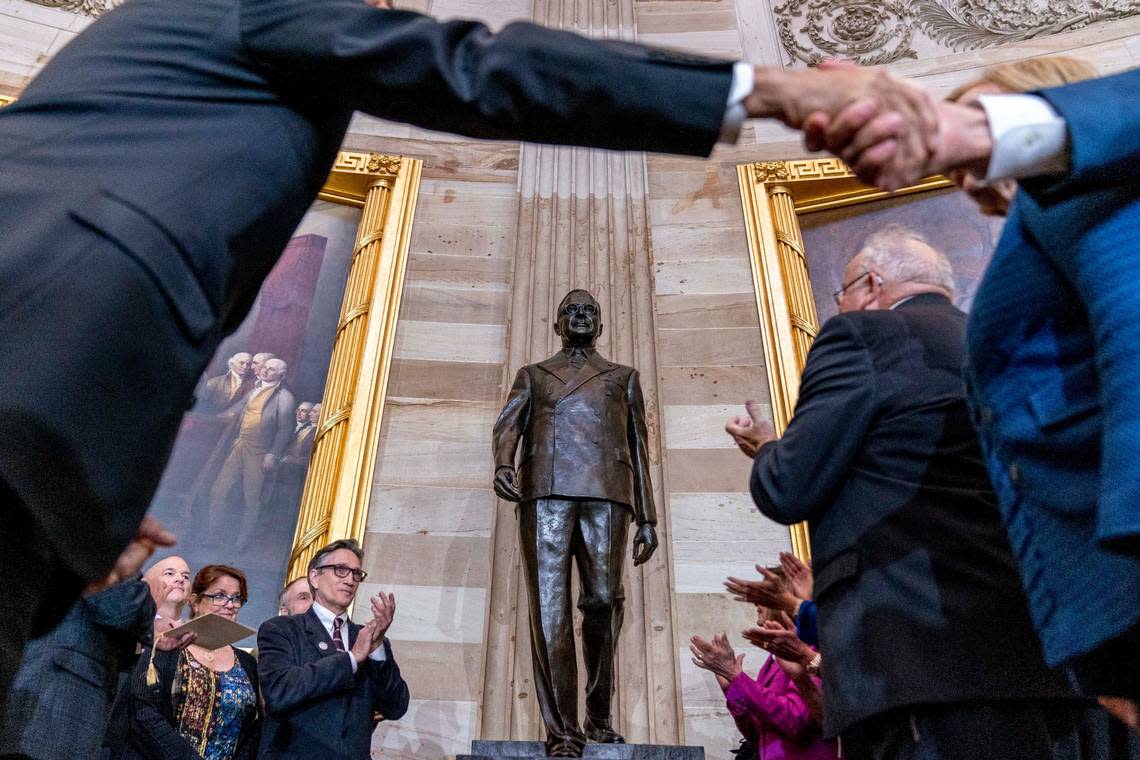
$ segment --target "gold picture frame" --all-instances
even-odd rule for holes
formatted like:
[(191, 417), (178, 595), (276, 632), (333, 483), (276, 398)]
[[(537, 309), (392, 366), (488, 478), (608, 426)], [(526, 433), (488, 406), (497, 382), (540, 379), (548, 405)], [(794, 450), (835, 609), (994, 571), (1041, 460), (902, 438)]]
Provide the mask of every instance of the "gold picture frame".
[[(758, 312), (775, 430), (781, 435), (794, 413), (801, 372), (819, 326), (798, 215), (950, 187), (950, 181), (942, 176), (929, 177), (891, 194), (862, 183), (840, 159), (832, 158), (747, 163), (737, 167)], [(805, 561), (812, 557), (807, 523), (790, 526), (793, 553)]]
[(301, 576), (316, 550), (333, 539), (350, 538), (363, 542), (384, 412), (388, 382), (422, 166), (421, 160), (398, 156), (341, 151), (318, 198), (362, 208), (345, 288), (309, 467), (305, 481), (286, 578)]

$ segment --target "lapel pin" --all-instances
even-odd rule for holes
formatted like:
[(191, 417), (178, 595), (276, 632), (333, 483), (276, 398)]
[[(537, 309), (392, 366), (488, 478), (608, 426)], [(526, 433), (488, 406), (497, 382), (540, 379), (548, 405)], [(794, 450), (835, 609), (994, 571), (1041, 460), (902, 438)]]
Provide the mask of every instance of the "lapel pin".
[(318, 648), (322, 650), (326, 650), (328, 649), (328, 645), (327, 643), (322, 641), (318, 643)]

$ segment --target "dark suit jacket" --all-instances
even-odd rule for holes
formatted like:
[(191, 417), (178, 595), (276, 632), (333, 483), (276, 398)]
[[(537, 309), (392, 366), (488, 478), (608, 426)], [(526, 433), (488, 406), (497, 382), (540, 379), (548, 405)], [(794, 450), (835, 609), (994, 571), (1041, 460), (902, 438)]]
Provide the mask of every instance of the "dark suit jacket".
[(965, 315), (940, 295), (919, 295), (893, 309), (842, 314), (826, 322), (808, 355), (795, 414), (783, 437), (761, 448), (754, 460), (752, 494), (762, 513), (784, 524), (810, 520), (820, 648), (824, 658), (825, 732), (832, 737), (860, 720), (899, 706), (954, 701), (1068, 697), (1072, 693), (1046, 666), (1033, 629), (1008, 538), (998, 512), (966, 405), (962, 373)]
[[(129, 760), (200, 760), (201, 756), (180, 734), (178, 728), (178, 703), (182, 690), (178, 677), (178, 666), (182, 653), (157, 651), (153, 662), (158, 675), (158, 683), (152, 686), (145, 683), (150, 653), (140, 658), (132, 672), (130, 693), (127, 706), (129, 727), (126, 747), (114, 757)], [(257, 757), (261, 719), (260, 708), (249, 713), (241, 730), (232, 760), (252, 760)], [(234, 648), (236, 659), (252, 683), (256, 694), (258, 687), (258, 665), (253, 656), (243, 650)]]
[[(354, 108), (389, 119), (481, 137), (707, 155), (719, 135), (731, 81), (731, 65), (607, 40), (598, 41), (518, 22), (494, 35), (475, 21), (440, 22), (413, 12), (374, 9), (359, 0), (134, 0), (99, 19), (56, 55), (13, 105), (0, 110), (0, 333), (5, 336), (0, 375), (6, 378), (0, 405), (0, 474), (27, 505), (64, 559), (86, 577), (99, 578), (134, 532), (153, 493), (193, 389), (223, 335), (241, 322), (267, 274), (327, 176)], [(100, 410), (99, 424), (84, 424), (92, 407)], [(43, 362), (43, 345), (60, 359)]]
[(1067, 121), (1072, 168), (1068, 175), (1023, 181), (974, 303), (968, 330), (971, 397), (988, 466), (1010, 534), (1048, 661), (1056, 666), (1091, 651), (1140, 624), (1140, 359), (1140, 300), (1136, 288), (1140, 257), (1140, 158), (1140, 70), (1040, 92)]
[[(385, 642), (387, 659), (380, 663), (367, 658), (353, 675), (349, 656), (334, 649), (331, 637), (311, 608), (302, 615), (272, 618), (262, 624), (257, 636), (261, 685), (267, 711), (261, 746), (261, 758), (306, 760), (310, 758), (324, 758), (328, 760), (364, 760), (370, 757), (373, 711), (380, 711), (388, 721), (399, 719), (408, 710), (409, 694), (389, 643)], [(350, 647), (363, 626), (349, 622)]]
[(628, 505), (637, 524), (657, 522), (649, 471), (644, 403), (637, 370), (606, 361), (594, 350), (581, 370), (575, 370), (562, 350), (547, 360), (520, 368), (493, 431), (495, 466), (514, 465), (517, 446), (522, 440), (522, 452), (518, 465), (519, 485), (523, 501), (552, 496), (606, 500)]
[(87, 760), (97, 757), (102, 742), (112, 687), (116, 683), (118, 667), (132, 657), (139, 642), (149, 641), (156, 608), (147, 585), (137, 577), (80, 599), (54, 631), (28, 644), (23, 660), (7, 698), (0, 727), (0, 754), (18, 754), (39, 760), (52, 760), (63, 757)]

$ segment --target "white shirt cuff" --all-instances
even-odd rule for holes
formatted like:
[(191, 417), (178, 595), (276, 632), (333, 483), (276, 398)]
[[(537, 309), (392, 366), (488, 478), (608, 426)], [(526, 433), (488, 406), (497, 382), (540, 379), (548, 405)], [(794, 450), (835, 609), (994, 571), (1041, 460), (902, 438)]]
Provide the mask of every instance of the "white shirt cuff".
[(742, 101), (753, 91), (755, 82), (755, 71), (752, 65), (746, 62), (736, 62), (733, 67), (733, 75), (718, 142), (733, 144), (737, 142), (743, 123), (748, 115)]
[(387, 647), (382, 645), (369, 655), (369, 659), (374, 661), (381, 662), (386, 661), (387, 657), (386, 651)]
[(347, 652), (348, 656), (349, 656), (352, 670), (352, 673), (355, 674), (358, 668), (358, 665), (356, 655), (351, 652)]
[(1025, 94), (981, 95), (978, 101), (986, 113), (993, 141), (993, 148), (986, 177), (987, 182), (1002, 178), (1022, 178), (1050, 174), (1064, 173), (1070, 167), (1067, 124), (1046, 100), (1038, 96)]

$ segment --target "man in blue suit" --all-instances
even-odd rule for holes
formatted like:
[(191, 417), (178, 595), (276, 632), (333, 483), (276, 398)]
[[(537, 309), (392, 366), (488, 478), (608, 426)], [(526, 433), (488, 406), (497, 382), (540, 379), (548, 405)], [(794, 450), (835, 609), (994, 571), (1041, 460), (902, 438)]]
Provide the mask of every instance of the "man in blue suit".
[(308, 579), (315, 601), (305, 613), (272, 618), (263, 623), (258, 633), (258, 674), (267, 713), (262, 731), (261, 758), (300, 760), (317, 757), (326, 760), (365, 760), (369, 758), (374, 712), (388, 719), (399, 719), (408, 709), (409, 692), (385, 635), (395, 615), (395, 597), (380, 592), (370, 600), (373, 619), (363, 626), (351, 621), (345, 614), (366, 574), (361, 568), (363, 554), (356, 541), (349, 539), (335, 541), (317, 552), (309, 566)]
[(1010, 176), (1021, 181), (1001, 240), (977, 293), (967, 332), (967, 377), (975, 422), (1049, 665), (1064, 668), (1076, 686), (1090, 696), (1140, 697), (1140, 333), (1140, 76), (1139, 70), (1024, 95), (982, 95), (977, 106), (940, 104), (940, 148), (927, 163), (900, 162), (890, 149), (893, 136), (915, 127), (896, 116), (859, 103), (829, 124), (824, 117), (809, 118), (809, 142), (842, 152), (868, 180), (891, 186), (923, 174), (965, 169), (989, 180)]

